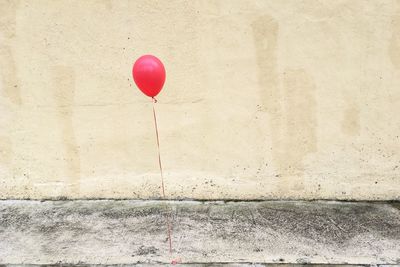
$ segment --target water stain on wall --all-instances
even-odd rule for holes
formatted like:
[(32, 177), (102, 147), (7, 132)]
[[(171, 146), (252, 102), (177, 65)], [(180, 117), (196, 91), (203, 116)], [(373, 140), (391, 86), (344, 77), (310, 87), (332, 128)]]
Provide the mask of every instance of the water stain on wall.
[(316, 114), (315, 85), (313, 79), (302, 69), (297, 69), (295, 70), (286, 70), (283, 77), (285, 104), (286, 130), (285, 139), (285, 156), (281, 164), (281, 168), (285, 169), (290, 174), (295, 174), (304, 171), (303, 160), (306, 155), (317, 150), (317, 140), (316, 131), (317, 125)]
[(1, 80), (3, 84), (2, 89), (2, 94), (12, 102), (10, 103), (21, 105), (21, 98), (18, 80), (17, 77), (17, 70), (12, 48), (12, 42), (16, 35), (15, 31), (16, 25), (16, 10), (18, 5), (18, 1), (1, 1), (0, 4), (1, 15), (0, 18), (0, 70)]
[(9, 99), (11, 103), (21, 105), (21, 98), (19, 86), (17, 77), (16, 66), (11, 48), (10, 46), (0, 45), (0, 64), (2, 80), (3, 83), (2, 90), (3, 95)]
[(397, 1), (398, 8), (397, 9), (397, 13), (392, 19), (392, 34), (389, 45), (388, 50), (390, 59), (392, 63), (395, 68), (400, 69), (400, 15), (398, 15), (400, 11), (400, 1)]
[(271, 143), (271, 148), (274, 160), (279, 162), (282, 153), (281, 149), (282, 149), (280, 140), (282, 135), (282, 117), (281, 94), (278, 82), (277, 57), (277, 41), (279, 26), (275, 19), (268, 15), (261, 16), (251, 24), (252, 28), (255, 48), (258, 71), (259, 95), (261, 101), (260, 106), (260, 111), (268, 113)]
[(79, 148), (77, 145), (73, 124), (72, 116), (73, 116), (74, 97), (75, 91), (75, 74), (73, 68), (66, 66), (58, 66), (53, 68), (54, 86), (54, 94), (57, 111), (58, 119), (61, 126), (62, 141), (65, 149), (66, 174), (72, 195), (79, 193), (80, 177), (81, 172)]
[(5, 136), (0, 136), (0, 164), (9, 165), (11, 161), (13, 152), (12, 150), (12, 146), (11, 142), (9, 138)]
[(359, 106), (355, 103), (348, 103), (346, 109), (345, 109), (341, 127), (343, 133), (350, 136), (355, 136), (360, 134), (360, 110)]
[(112, 1), (110, 0), (104, 0), (99, 2), (105, 5), (103, 6), (105, 6), (107, 10), (111, 10), (112, 8)]
[[(258, 69), (258, 79), (260, 87), (260, 95), (262, 110), (269, 114), (269, 125), (272, 148), (271, 148), (275, 166), (279, 173), (275, 176), (281, 179), (281, 190), (285, 191), (293, 184), (295, 190), (301, 190), (304, 184), (301, 177), (304, 170), (303, 159), (308, 153), (316, 151), (317, 147), (316, 126), (316, 112), (315, 85), (312, 78), (303, 70), (288, 70), (284, 73), (283, 82), (283, 91), (280, 85), (281, 81), (278, 74), (277, 63), (277, 43), (279, 28), (278, 24), (271, 16), (265, 15), (253, 22), (252, 26), (255, 44)], [(288, 177), (296, 177), (301, 180), (290, 184), (286, 179)]]
[(265, 15), (260, 17), (252, 23), (253, 34), (255, 43), (256, 54), (258, 69), (258, 79), (260, 86), (260, 90), (259, 92), (262, 106), (261, 107), (263, 111), (266, 111), (273, 115), (278, 115), (281, 109), (280, 104), (280, 93), (278, 85), (277, 62), (277, 39), (279, 26), (276, 20), (270, 16)]

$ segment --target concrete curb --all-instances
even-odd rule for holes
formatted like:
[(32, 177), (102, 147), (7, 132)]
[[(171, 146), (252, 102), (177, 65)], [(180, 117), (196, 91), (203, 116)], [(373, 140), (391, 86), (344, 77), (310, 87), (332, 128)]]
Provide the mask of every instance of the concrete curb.
[[(60, 264), (65, 265), (95, 265), (168, 264), (173, 259), (180, 259), (181, 263), (202, 265), (211, 263), (230, 264), (270, 263), (303, 264), (360, 264), (387, 265), (400, 264), (400, 212), (398, 204), (383, 203), (278, 201), (244, 202), (153, 201), (109, 200), (47, 201), (29, 201), (7, 200), (0, 202), (0, 264), (9, 265), (31, 264), (36, 265)], [(173, 255), (169, 254), (167, 241), (166, 216), (170, 216), (173, 226)]]

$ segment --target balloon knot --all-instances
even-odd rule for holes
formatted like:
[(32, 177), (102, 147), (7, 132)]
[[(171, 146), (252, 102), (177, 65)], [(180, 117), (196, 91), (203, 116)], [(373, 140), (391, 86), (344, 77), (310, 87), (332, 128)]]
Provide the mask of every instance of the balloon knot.
[(154, 103), (157, 103), (157, 99), (154, 97), (152, 97)]

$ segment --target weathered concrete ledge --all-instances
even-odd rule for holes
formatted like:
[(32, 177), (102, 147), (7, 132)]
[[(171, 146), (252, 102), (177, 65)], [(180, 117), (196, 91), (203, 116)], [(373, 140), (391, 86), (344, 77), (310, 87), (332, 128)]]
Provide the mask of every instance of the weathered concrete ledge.
[[(37, 265), (58, 264), (103, 265), (153, 263), (164, 264), (178, 258), (184, 263), (204, 264), (209, 263), (244, 263), (349, 264), (400, 264), (400, 212), (398, 204), (382, 203), (320, 202), (279, 201), (249, 202), (143, 201), (116, 200), (70, 201), (10, 201), (0, 201), (0, 264), (9, 265), (32, 264)], [(173, 255), (168, 253), (166, 217), (169, 213), (172, 224)]]
[[(288, 264), (274, 263), (179, 263), (178, 266), (180, 267), (184, 266), (193, 267), (399, 267), (400, 265), (396, 264), (383, 265), (377, 264), (371, 264), (373, 265), (365, 264), (361, 265), (347, 264), (294, 264), (286, 263)], [(82, 264), (63, 264), (59, 264), (47, 265), (24, 264), (18, 265), (9, 264), (11, 265), (0, 265), (2, 267), (142, 267), (165, 266), (174, 266), (176, 265), (164, 263), (147, 263), (125, 264), (116, 264), (106, 265), (98, 264), (94, 265)]]

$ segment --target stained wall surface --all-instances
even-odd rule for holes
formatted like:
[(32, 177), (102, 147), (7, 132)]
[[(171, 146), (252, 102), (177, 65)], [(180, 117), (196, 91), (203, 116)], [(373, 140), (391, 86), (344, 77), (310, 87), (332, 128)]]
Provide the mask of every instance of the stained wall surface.
[(164, 61), (167, 71), (167, 81), (156, 106), (158, 117), (167, 196), (171, 198), (234, 199), (357, 199), (365, 200), (400, 199), (400, 1), (347, 0), (327, 1), (222, 0), (174, 1), (10, 1), (0, 0), (0, 198), (156, 198), (160, 196), (160, 182), (151, 101), (138, 91), (131, 77), (132, 62), (142, 54), (154, 54)]

